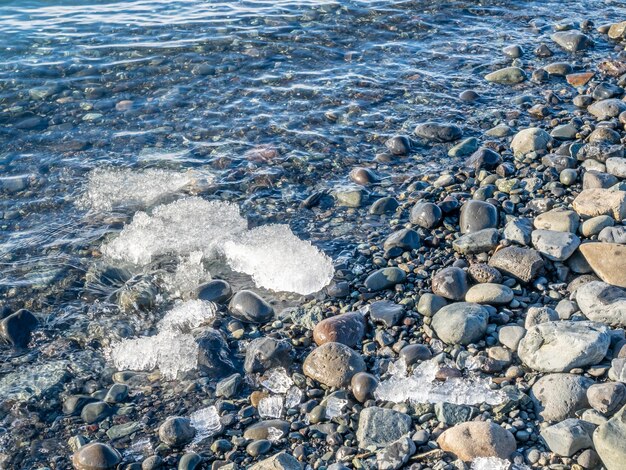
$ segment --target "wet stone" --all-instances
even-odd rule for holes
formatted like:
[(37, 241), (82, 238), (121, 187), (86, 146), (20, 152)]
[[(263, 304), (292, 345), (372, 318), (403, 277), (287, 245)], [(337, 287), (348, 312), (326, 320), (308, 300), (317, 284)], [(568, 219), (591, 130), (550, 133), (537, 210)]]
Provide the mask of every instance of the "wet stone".
[(593, 47), (593, 41), (585, 34), (575, 30), (568, 31), (559, 31), (551, 35), (551, 39), (562, 48), (569, 52), (573, 53), (585, 50)]
[(617, 117), (621, 113), (626, 110), (626, 103), (619, 99), (611, 98), (594, 102), (587, 109), (588, 112), (600, 120), (605, 120), (610, 118)]
[(372, 291), (378, 291), (390, 288), (397, 284), (404, 283), (406, 279), (406, 273), (399, 268), (395, 267), (390, 267), (386, 268), (382, 268), (370, 274), (365, 281), (365, 287)]
[(271, 320), (274, 315), (274, 309), (268, 303), (255, 293), (247, 290), (243, 290), (236, 293), (232, 298), (229, 304), (229, 311), (232, 316), (242, 321), (253, 323), (265, 323)]
[(431, 359), (432, 357), (432, 353), (427, 345), (421, 344), (410, 344), (402, 348), (400, 352), (399, 357), (405, 360), (406, 364), (410, 366), (419, 362)]
[(458, 140), (462, 137), (462, 132), (460, 128), (452, 124), (448, 124), (435, 122), (427, 122), (418, 125), (414, 131), (415, 135), (426, 140), (437, 142), (450, 142)]
[(242, 381), (242, 377), (240, 373), (235, 373), (219, 381), (216, 385), (216, 396), (220, 397), (229, 398), (236, 396), (239, 391), (240, 386)]
[(405, 251), (410, 251), (419, 248), (421, 244), (419, 235), (413, 229), (401, 229), (391, 234), (384, 242), (384, 249), (388, 256), (393, 257), (399, 256), (401, 254)]
[(159, 439), (165, 444), (171, 447), (182, 447), (189, 443), (194, 437), (196, 432), (188, 418), (180, 417), (169, 417), (158, 429)]
[(406, 155), (410, 152), (411, 148), (411, 144), (410, 140), (407, 136), (401, 135), (392, 137), (385, 142), (385, 145), (390, 152), (394, 155), (403, 156), (401, 155)]
[(72, 455), (72, 464), (76, 470), (105, 470), (114, 469), (122, 459), (118, 451), (105, 443), (93, 442), (82, 447)]
[(478, 149), (479, 143), (478, 139), (474, 137), (469, 138), (465, 139), (454, 146), (448, 151), (448, 156), (455, 158), (464, 157), (472, 154)]
[(129, 391), (129, 387), (124, 384), (113, 384), (109, 389), (104, 399), (106, 403), (114, 404), (123, 402), (128, 396)]
[(442, 211), (437, 205), (429, 202), (417, 202), (411, 210), (409, 218), (411, 223), (427, 229), (431, 229), (439, 225), (442, 217)]
[(220, 304), (224, 303), (230, 299), (232, 295), (232, 290), (229, 283), (223, 280), (215, 279), (200, 286), (197, 290), (197, 299), (214, 302)]
[(114, 413), (114, 408), (107, 403), (103, 402), (96, 402), (92, 403), (89, 403), (84, 406), (81, 413), (81, 417), (85, 423), (90, 424), (99, 422), (105, 419), (110, 416)]
[(314, 340), (318, 346), (326, 343), (333, 342), (341, 343), (346, 345), (352, 347), (362, 340), (365, 332), (365, 322), (363, 316), (360, 312), (349, 312), (327, 318), (318, 323), (313, 330), (313, 336)]
[(500, 69), (490, 73), (485, 76), (486, 81), (504, 85), (513, 85), (522, 82), (526, 80), (526, 75), (524, 71), (518, 67), (505, 67), (507, 68)]
[(459, 223), (462, 234), (474, 232), (489, 228), (497, 228), (498, 222), (498, 215), (496, 207), (494, 205), (487, 202), (475, 200), (469, 200), (461, 208)]
[(481, 147), (474, 152), (465, 162), (465, 166), (473, 169), (477, 171), (481, 169), (491, 170), (498, 166), (502, 161), (501, 156), (493, 150), (485, 147)]
[(260, 421), (247, 427), (244, 432), (243, 437), (246, 439), (260, 440), (258, 439), (268, 439), (271, 433), (278, 432), (276, 438), (283, 438), (288, 434), (290, 427), (290, 423), (287, 421), (276, 419)]
[(291, 352), (292, 348), (290, 343), (284, 340), (279, 340), (269, 337), (256, 338), (246, 346), (246, 353), (244, 365), (245, 371), (249, 373), (262, 373), (272, 368), (279, 367), (283, 367), (288, 368), (292, 361)]
[(364, 372), (359, 372), (352, 377), (351, 382), (351, 387), (353, 395), (359, 402), (363, 403), (370, 399), (374, 398), (374, 392), (379, 383), (376, 377), (371, 374)]
[(404, 315), (404, 309), (402, 306), (390, 301), (383, 300), (381, 301), (373, 302), (369, 308), (370, 317), (374, 322), (383, 324), (388, 328), (394, 326), (401, 320)]
[(379, 199), (378, 199), (372, 204), (370, 208), (369, 213), (374, 215), (378, 215), (394, 213), (400, 205), (396, 199), (392, 197), (384, 197)]
[(0, 338), (7, 343), (18, 348), (25, 348), (30, 341), (32, 332), (37, 328), (39, 322), (35, 316), (30, 311), (22, 309), (8, 316), (0, 321)]

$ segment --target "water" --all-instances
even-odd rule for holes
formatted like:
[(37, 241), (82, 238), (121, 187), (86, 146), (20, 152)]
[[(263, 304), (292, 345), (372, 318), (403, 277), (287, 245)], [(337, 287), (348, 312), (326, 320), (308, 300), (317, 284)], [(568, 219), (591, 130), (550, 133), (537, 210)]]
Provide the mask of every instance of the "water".
[[(417, 123), (428, 120), (451, 121), (464, 127), (466, 136), (518, 117), (514, 97), (540, 94), (541, 88), (528, 82), (515, 87), (493, 86), (482, 78), (487, 72), (511, 63), (501, 52), (502, 46), (518, 43), (527, 51), (522, 61), (538, 66), (561, 59), (584, 65), (605, 56), (610, 47), (604, 42), (580, 58), (567, 55), (549, 40), (553, 24), (592, 19), (597, 25), (623, 17), (622, 2), (609, 0), (545, 1), (261, 1), (31, 1), (17, 0), (0, 2), (0, 259), (0, 307), (32, 309), (44, 320), (27, 355), (4, 348), (0, 352), (6, 372), (32, 362), (74, 361), (77, 375), (92, 367), (94, 373), (106, 365), (102, 350), (105, 343), (153, 331), (159, 315), (149, 310), (133, 316), (131, 326), (120, 315), (115, 299), (126, 282), (156, 284), (163, 312), (169, 300), (158, 282), (176, 272), (176, 260), (163, 259), (145, 269), (126, 272), (121, 266), (103, 275), (101, 246), (113, 239), (139, 208), (136, 204), (86, 207), (83, 203), (92, 170), (156, 170), (195, 175), (174, 188), (164, 203), (186, 194), (236, 203), (252, 226), (281, 222), (335, 259), (344, 251), (367, 239), (367, 233), (389, 225), (385, 217), (367, 215), (367, 209), (331, 208), (326, 197), (315, 211), (300, 208), (301, 201), (318, 192), (323, 194), (349, 182), (348, 174), (356, 166), (374, 167), (384, 179), (370, 189), (370, 201), (382, 196), (399, 194), (424, 173), (455, 163), (447, 155), (448, 145), (421, 145), (409, 156), (387, 160), (378, 158), (389, 135), (410, 134)], [(225, 275), (237, 287), (251, 287), (253, 280), (219, 264), (211, 266), (212, 276)], [(542, 41), (555, 51), (554, 58), (538, 59), (531, 52)], [(471, 104), (457, 98), (461, 91), (473, 88), (483, 99)]]

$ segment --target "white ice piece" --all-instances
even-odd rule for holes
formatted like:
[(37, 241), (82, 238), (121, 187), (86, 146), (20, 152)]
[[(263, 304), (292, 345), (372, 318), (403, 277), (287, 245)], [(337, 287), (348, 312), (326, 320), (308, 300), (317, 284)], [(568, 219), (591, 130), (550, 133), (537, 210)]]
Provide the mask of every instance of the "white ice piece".
[(436, 373), (439, 367), (435, 360), (425, 361), (415, 367), (412, 374), (408, 374), (405, 360), (399, 359), (389, 369), (390, 377), (380, 382), (375, 392), (376, 399), (393, 402), (432, 403), (444, 402), (462, 405), (472, 405), (485, 403), (495, 405), (502, 403), (505, 397), (501, 391), (493, 390), (489, 387), (491, 380), (478, 377), (453, 377), (443, 381), (436, 380)]
[(133, 169), (127, 168), (117, 169), (103, 168), (94, 170), (88, 175), (87, 187), (84, 196), (78, 201), (80, 206), (100, 211), (106, 211), (118, 208), (129, 207), (146, 208), (158, 202), (164, 198), (180, 192), (200, 178), (205, 180), (211, 177), (190, 171), (184, 172), (162, 169)]
[(283, 397), (279, 395), (275, 395), (273, 396), (265, 397), (259, 400), (258, 406), (257, 408), (260, 416), (266, 418), (281, 418), (283, 411)]
[(191, 426), (197, 431), (191, 444), (192, 445), (216, 434), (221, 431), (222, 427), (219, 414), (215, 406), (210, 406), (193, 412), (189, 417)]
[(270, 426), (267, 430), (267, 439), (272, 442), (278, 441), (283, 435), (283, 431), (281, 429), (274, 427)]
[(301, 403), (303, 396), (303, 391), (295, 386), (290, 387), (285, 396), (285, 408), (289, 409), (293, 408), (297, 406)]
[(113, 346), (110, 355), (118, 370), (148, 371), (158, 368), (165, 378), (172, 379), (176, 377), (178, 373), (195, 369), (197, 365), (198, 353), (198, 345), (192, 335), (173, 330), (164, 330), (154, 336), (150, 336), (124, 340)]
[(348, 404), (348, 400), (335, 397), (329, 397), (326, 401), (325, 415), (327, 419), (331, 419), (337, 416), (341, 415), (342, 411)]
[(515, 464), (507, 460), (502, 459), (495, 457), (480, 457), (473, 460), (471, 464), (471, 470), (530, 470), (529, 466)]
[(287, 225), (272, 224), (258, 227), (248, 231), (235, 238), (229, 239), (224, 245), (223, 249), (225, 257), (233, 269), (250, 275), (257, 286), (276, 291), (286, 291), (306, 295), (319, 291), (329, 283), (333, 276), (334, 270), (331, 259), (307, 241), (302, 240), (295, 236)]
[(264, 380), (261, 381), (261, 383), (265, 388), (274, 393), (278, 393), (282, 394), (287, 392), (293, 384), (293, 381), (284, 368), (280, 367), (269, 370)]
[(165, 287), (171, 294), (178, 297), (185, 298), (191, 293), (195, 291), (198, 286), (212, 279), (210, 273), (204, 268), (203, 261), (203, 252), (197, 251), (192, 253), (187, 257), (181, 257), (181, 261), (177, 266), (175, 272), (165, 276)]
[(186, 256), (193, 252), (202, 252), (205, 257), (214, 256), (227, 238), (247, 230), (247, 221), (240, 214), (236, 204), (219, 201), (209, 201), (196, 197), (189, 197), (155, 208), (151, 215), (145, 212), (137, 212), (131, 223), (126, 226), (117, 237), (103, 247), (103, 253), (113, 260), (139, 265), (146, 265), (159, 256), (166, 255)]
[(175, 329), (186, 330), (194, 328), (204, 323), (214, 319), (217, 309), (216, 305), (212, 302), (200, 300), (191, 300), (179, 303), (169, 310), (158, 324), (159, 331)]

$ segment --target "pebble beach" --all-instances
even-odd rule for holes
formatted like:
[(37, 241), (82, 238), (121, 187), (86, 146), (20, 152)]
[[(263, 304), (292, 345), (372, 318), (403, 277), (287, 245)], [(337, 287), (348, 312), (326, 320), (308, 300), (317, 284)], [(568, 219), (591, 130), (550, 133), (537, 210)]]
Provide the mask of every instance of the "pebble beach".
[(224, 3), (135, 1), (124, 4), (67, 2), (0, 7), (0, 39), (13, 41), (0, 55), (0, 373), (0, 469), (252, 470), (624, 470), (626, 459), (626, 9), (617, 2), (446, 2), (330, 2)]

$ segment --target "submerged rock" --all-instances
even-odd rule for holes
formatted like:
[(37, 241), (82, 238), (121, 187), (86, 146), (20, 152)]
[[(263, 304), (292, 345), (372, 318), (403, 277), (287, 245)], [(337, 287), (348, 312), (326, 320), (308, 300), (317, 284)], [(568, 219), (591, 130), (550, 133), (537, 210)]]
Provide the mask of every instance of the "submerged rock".
[(518, 67), (505, 67), (507, 68), (500, 69), (490, 73), (485, 76), (485, 80), (495, 83), (499, 84), (508, 85), (513, 85), (522, 82), (526, 80), (526, 75), (524, 71)]
[(415, 135), (424, 139), (437, 142), (450, 142), (458, 140), (462, 137), (462, 132), (460, 128), (452, 124), (446, 124), (434, 122), (427, 122), (418, 125), (414, 131)]

